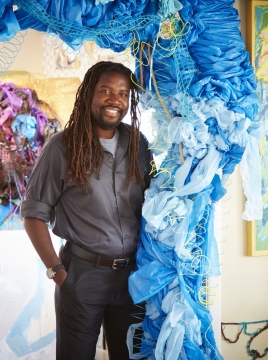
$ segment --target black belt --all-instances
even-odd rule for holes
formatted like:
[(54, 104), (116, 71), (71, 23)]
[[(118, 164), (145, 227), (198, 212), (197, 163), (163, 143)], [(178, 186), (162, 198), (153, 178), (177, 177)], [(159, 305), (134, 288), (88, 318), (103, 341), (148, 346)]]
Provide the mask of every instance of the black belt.
[(92, 253), (73, 244), (69, 242), (67, 242), (65, 246), (65, 250), (66, 249), (75, 255), (82, 258), (83, 259), (96, 264), (96, 265), (100, 265), (109, 267), (113, 269), (120, 269), (125, 268), (129, 265), (135, 261), (135, 256), (134, 254), (128, 257), (124, 258), (115, 259), (111, 259)]

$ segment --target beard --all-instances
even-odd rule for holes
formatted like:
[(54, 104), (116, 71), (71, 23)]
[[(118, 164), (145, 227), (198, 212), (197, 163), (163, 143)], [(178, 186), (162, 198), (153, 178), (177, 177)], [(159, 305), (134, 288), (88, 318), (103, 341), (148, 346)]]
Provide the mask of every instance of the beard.
[(123, 117), (114, 122), (109, 122), (105, 121), (102, 117), (96, 118), (93, 116), (92, 115), (92, 120), (93, 124), (97, 126), (103, 130), (112, 130), (116, 128), (121, 122)]
[(91, 110), (91, 115), (92, 123), (97, 126), (103, 130), (112, 130), (116, 128), (121, 122), (125, 116), (126, 115), (123, 110), (118, 111), (118, 116), (113, 118), (106, 114), (105, 115), (105, 110), (104, 108), (98, 109), (98, 110), (93, 107)]

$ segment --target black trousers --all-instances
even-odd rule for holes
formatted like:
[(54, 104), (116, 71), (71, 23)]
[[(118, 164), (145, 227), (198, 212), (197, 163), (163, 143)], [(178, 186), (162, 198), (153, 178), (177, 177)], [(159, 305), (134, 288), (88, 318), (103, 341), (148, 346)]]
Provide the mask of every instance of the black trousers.
[(56, 336), (57, 340), (56, 351), (56, 360), (95, 360), (96, 345), (100, 331), (101, 324), (103, 324), (108, 350), (110, 360), (125, 360), (129, 359), (128, 351), (126, 343), (126, 337), (129, 326), (132, 324), (141, 322), (144, 316), (144, 305), (140, 306), (134, 305), (128, 291), (128, 277), (134, 269), (135, 263), (124, 269), (116, 270), (102, 266), (97, 266), (68, 252), (64, 247), (60, 252), (60, 258), (68, 273), (66, 278), (60, 290), (56, 286), (55, 295), (56, 323)]

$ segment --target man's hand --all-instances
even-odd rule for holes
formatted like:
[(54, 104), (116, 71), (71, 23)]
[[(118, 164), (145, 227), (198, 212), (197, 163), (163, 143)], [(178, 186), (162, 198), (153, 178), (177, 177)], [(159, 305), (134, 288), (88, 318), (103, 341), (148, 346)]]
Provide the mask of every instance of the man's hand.
[[(45, 265), (46, 269), (51, 268), (61, 263), (61, 261), (57, 255), (54, 249), (47, 226), (45, 222), (39, 219), (35, 218), (24, 218), (24, 226), (27, 233), (41, 259)], [(53, 279), (58, 286), (61, 287), (67, 275), (67, 273), (64, 269), (60, 269), (56, 274), (54, 279)]]
[(66, 278), (67, 274), (66, 270), (62, 269), (60, 269), (55, 275), (55, 277), (53, 279), (55, 283), (56, 283), (59, 288), (60, 289), (62, 285)]

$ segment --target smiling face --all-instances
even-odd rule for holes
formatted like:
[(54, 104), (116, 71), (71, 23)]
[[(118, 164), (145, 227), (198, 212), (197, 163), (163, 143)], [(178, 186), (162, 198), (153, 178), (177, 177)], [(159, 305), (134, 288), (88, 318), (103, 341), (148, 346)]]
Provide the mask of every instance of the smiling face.
[(117, 126), (128, 112), (129, 105), (130, 83), (130, 78), (124, 74), (116, 72), (105, 72), (100, 77), (95, 87), (91, 105), (91, 116), (97, 135), (101, 138), (112, 138), (115, 132)]

